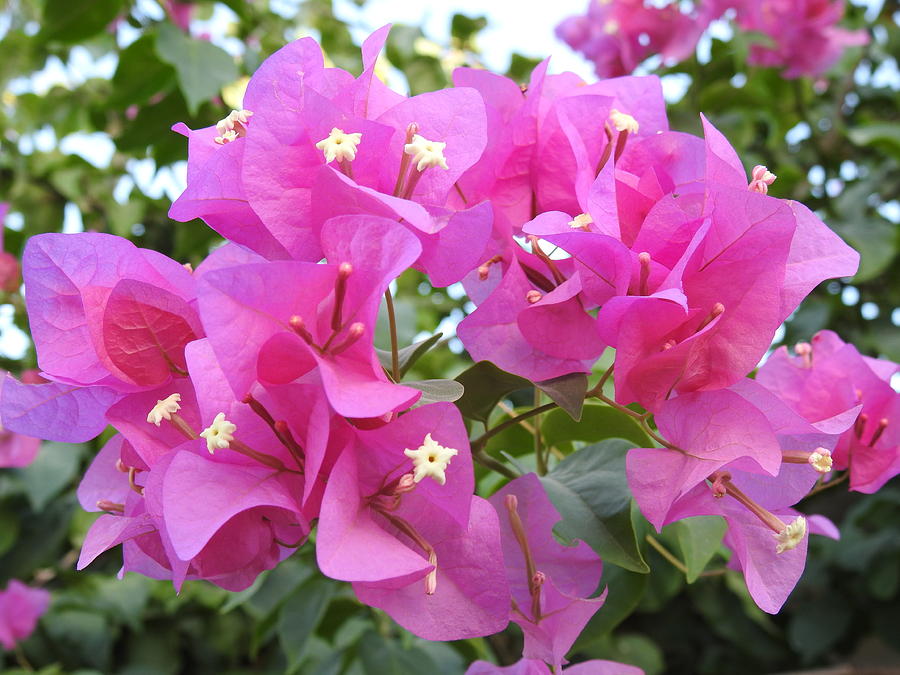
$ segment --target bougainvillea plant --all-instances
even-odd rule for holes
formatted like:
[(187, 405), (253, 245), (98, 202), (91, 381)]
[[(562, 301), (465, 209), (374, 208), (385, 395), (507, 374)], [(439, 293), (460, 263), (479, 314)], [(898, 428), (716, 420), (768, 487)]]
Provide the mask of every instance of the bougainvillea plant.
[[(829, 519), (793, 509), (805, 496), (848, 478), (850, 490), (873, 492), (900, 471), (900, 399), (888, 383), (898, 365), (865, 357), (829, 331), (773, 355), (756, 374), (778, 328), (821, 281), (854, 275), (859, 256), (803, 204), (768, 195), (778, 168), (747, 167), (723, 135), (704, 118), (702, 138), (669, 129), (659, 79), (626, 76), (590, 84), (538, 65), (526, 87), (484, 70), (458, 69), (453, 88), (407, 97), (390, 90), (374, 72), (389, 26), (365, 40), (361, 76), (325, 65), (320, 45), (308, 37), (289, 44), (265, 61), (249, 82), (241, 108), (201, 130), (175, 124), (189, 146), (188, 185), (169, 213), (176, 220), (202, 219), (229, 241), (194, 268), (101, 232), (31, 237), (22, 260), (28, 311), (41, 371), (39, 381), (5, 377), (0, 394), (3, 462), (25, 462), (31, 437), (78, 443), (116, 429), (84, 476), (77, 496), (85, 510), (101, 512), (84, 539), (79, 569), (110, 548), (122, 547), (122, 570), (174, 583), (200, 579), (240, 592), (302, 547), (313, 547), (321, 574), (351, 584), (356, 597), (428, 641), (492, 636), (514, 621), (524, 634), (523, 661), (507, 668), (476, 661), (469, 673), (635, 673), (635, 667), (595, 660), (563, 667), (582, 629), (604, 603), (603, 565), (647, 571), (639, 552), (583, 516), (587, 494), (602, 502), (611, 479), (631, 497), (650, 526), (720, 522), (719, 537), (758, 608), (777, 614), (804, 570), (809, 535), (840, 536)], [(477, 364), (454, 381), (403, 381), (409, 365), (437, 341), (407, 347), (397, 343), (392, 283), (409, 268), (424, 274), (435, 288), (460, 283), (475, 307), (458, 326), (458, 337)], [(556, 407), (578, 420), (588, 406), (613, 411), (629, 425), (628, 440), (557, 449), (536, 441), (532, 453), (499, 456), (490, 444), (506, 431)], [(492, 411), (504, 394), (532, 388), (536, 406), (508, 414)], [(392, 350), (380, 354), (373, 345), (379, 317), (388, 319)], [(494, 491), (476, 494), (476, 471), (494, 473)], [(20, 629), (0, 623), (0, 639), (11, 644)]]

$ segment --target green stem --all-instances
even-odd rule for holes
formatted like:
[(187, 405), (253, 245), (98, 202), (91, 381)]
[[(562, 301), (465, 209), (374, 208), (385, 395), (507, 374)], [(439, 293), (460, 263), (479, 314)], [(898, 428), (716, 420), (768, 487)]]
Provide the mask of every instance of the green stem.
[(388, 315), (390, 337), (391, 343), (391, 375), (394, 382), (400, 382), (400, 377), (399, 352), (395, 312), (390, 289), (385, 290), (385, 298)]
[(826, 483), (818, 482), (803, 499), (805, 499), (829, 489), (846, 481), (849, 477), (849, 470), (839, 477)]
[(519, 423), (524, 420), (557, 407), (556, 402), (549, 402), (536, 408), (529, 410), (498, 425), (488, 430), (472, 442), (472, 447), (476, 446), (483, 447), (487, 440), (504, 430)]
[(646, 536), (646, 540), (662, 557), (684, 574), (687, 575), (687, 568), (679, 559), (670, 552), (658, 541), (652, 536), (648, 534)]
[(648, 422), (649, 413), (638, 413), (623, 405), (618, 403), (601, 393), (594, 393), (594, 396), (608, 405), (636, 419), (645, 433), (651, 438), (662, 446), (680, 452), (684, 452), (682, 449), (670, 443), (663, 438), (654, 430), (650, 426)]
[(497, 460), (487, 455), (484, 449), (478, 446), (473, 443), (472, 448), (472, 452), (473, 460), (481, 464), (487, 468), (494, 470), (510, 479), (514, 479), (519, 477), (518, 473)]
[[(543, 451), (540, 426), (540, 417), (535, 418), (533, 434), (536, 465), (536, 471), (539, 476), (547, 475), (547, 462)], [(535, 387), (534, 398), (534, 402), (535, 408), (539, 408), (541, 404), (541, 391)]]

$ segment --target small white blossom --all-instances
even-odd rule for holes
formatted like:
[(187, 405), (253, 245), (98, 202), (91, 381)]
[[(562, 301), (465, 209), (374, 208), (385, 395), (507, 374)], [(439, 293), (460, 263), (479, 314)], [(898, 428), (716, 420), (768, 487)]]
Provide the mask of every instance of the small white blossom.
[(638, 132), (639, 128), (639, 124), (634, 117), (626, 113), (623, 113), (613, 108), (610, 112), (610, 120), (617, 131), (621, 132), (626, 131), (633, 134)]
[(786, 551), (794, 549), (803, 539), (806, 533), (807, 527), (806, 519), (802, 516), (798, 516), (794, 521), (786, 525), (784, 529), (779, 533), (773, 535), (776, 540), (776, 553), (780, 554)]
[(414, 461), (414, 481), (418, 484), (424, 477), (430, 477), (443, 486), (446, 481), (445, 471), (452, 458), (458, 454), (458, 449), (445, 448), (432, 439), (430, 432), (425, 437), (423, 444), (417, 450), (405, 449), (404, 454)]
[(219, 134), (213, 140), (218, 144), (223, 145), (233, 141), (245, 135), (249, 119), (253, 115), (252, 111), (246, 110), (232, 110), (227, 117), (217, 122), (216, 127)]
[(821, 473), (827, 473), (832, 470), (833, 461), (831, 452), (825, 448), (820, 447), (810, 454), (808, 461), (811, 466), (817, 471)]
[(329, 136), (316, 143), (316, 148), (323, 151), (326, 163), (330, 163), (336, 159), (339, 161), (352, 161), (356, 158), (357, 147), (361, 141), (361, 133), (346, 133), (342, 130), (337, 128), (332, 128)]
[(162, 420), (171, 420), (171, 415), (181, 409), (179, 404), (181, 397), (179, 393), (175, 393), (162, 400), (158, 400), (155, 406), (152, 408), (147, 417), (147, 422), (159, 427)]
[(582, 214), (576, 215), (572, 221), (569, 221), (568, 225), (573, 229), (588, 230), (588, 226), (594, 221), (589, 214), (583, 213)]
[(446, 143), (427, 140), (419, 134), (415, 134), (411, 143), (405, 144), (404, 149), (405, 153), (412, 156), (412, 161), (416, 163), (416, 167), (419, 172), (423, 171), (428, 168), (438, 166), (446, 170), (449, 168), (443, 153)]
[(210, 454), (214, 454), (216, 449), (226, 449), (234, 439), (233, 435), (236, 430), (236, 425), (225, 419), (225, 414), (221, 412), (216, 415), (212, 424), (200, 433), (200, 437), (205, 438)]

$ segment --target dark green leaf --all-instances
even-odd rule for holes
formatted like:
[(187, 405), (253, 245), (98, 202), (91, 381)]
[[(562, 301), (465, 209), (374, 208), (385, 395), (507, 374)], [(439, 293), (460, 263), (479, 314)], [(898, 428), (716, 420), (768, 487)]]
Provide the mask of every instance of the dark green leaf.
[(566, 375), (534, 383), (538, 388), (548, 396), (575, 421), (580, 420), (587, 390), (588, 382), (586, 373), (572, 373)]
[(638, 425), (633, 418), (620, 411), (603, 404), (587, 403), (583, 408), (581, 420), (576, 422), (568, 415), (559, 410), (550, 411), (544, 417), (540, 428), (546, 445), (558, 447), (562, 444), (577, 440), (592, 443), (611, 438), (621, 438), (632, 442), (638, 447), (653, 447), (653, 443)]
[(238, 71), (233, 59), (227, 52), (205, 40), (193, 39), (171, 24), (164, 24), (159, 27), (159, 31), (156, 41), (156, 51), (161, 59), (175, 68), (180, 88), (191, 114), (196, 114), (201, 103), (205, 102), (217, 95), (223, 86), (237, 79)]
[[(436, 345), (442, 337), (442, 333), (436, 333), (428, 338), (398, 350), (398, 358), (401, 378), (414, 365), (416, 361)], [(389, 371), (392, 369), (392, 355), (390, 351), (376, 348), (376, 353), (382, 366)]]
[(119, 62), (112, 81), (112, 95), (109, 102), (110, 106), (122, 108), (132, 105), (141, 105), (160, 91), (166, 90), (176, 83), (176, 73), (172, 66), (160, 60), (155, 47), (155, 35), (145, 35), (124, 49), (119, 56)]
[(80, 459), (85, 446), (48, 442), (44, 442), (34, 462), (28, 466), (19, 470), (20, 479), (25, 486), (28, 497), (33, 509), (39, 512), (54, 497), (73, 480), (80, 467)]
[(370, 630), (363, 636), (359, 645), (359, 651), (365, 675), (421, 675), (425, 673), (440, 673), (438, 666), (426, 652), (418, 648), (408, 650), (404, 649), (396, 642), (385, 638)]
[(600, 609), (591, 619), (582, 633), (579, 637), (575, 647), (577, 649), (594, 641), (611, 631), (631, 614), (639, 603), (648, 583), (649, 575), (632, 572), (615, 565), (606, 565), (603, 570), (600, 586), (608, 591), (606, 600)]
[(100, 32), (113, 22), (123, 9), (124, 0), (46, 0), (41, 30), (39, 38), (48, 41), (54, 40), (71, 43), (82, 41)]
[(336, 589), (336, 582), (320, 577), (315, 577), (298, 588), (287, 600), (281, 609), (277, 631), (282, 650), (287, 655), (291, 672), (295, 672), (302, 661), (308, 640), (321, 620)]
[(458, 13), (453, 15), (451, 22), (451, 33), (452, 37), (460, 42), (462, 47), (467, 47), (476, 34), (487, 26), (488, 22), (485, 16), (471, 17)]
[(19, 534), (19, 521), (15, 514), (6, 510), (0, 510), (0, 556), (10, 549), (15, 542)]
[(635, 445), (623, 439), (609, 439), (582, 449), (566, 458), (541, 480), (550, 498), (563, 517), (558, 529), (565, 537), (581, 539), (590, 545), (605, 561), (636, 572), (647, 573), (649, 569), (640, 552), (631, 519), (631, 497), (625, 473), (625, 455)]
[(788, 627), (787, 636), (792, 647), (808, 661), (826, 652), (844, 633), (850, 625), (850, 616), (847, 612), (845, 603), (839, 597), (825, 596), (811, 602), (804, 612), (793, 616)]
[(64, 609), (60, 611), (51, 611), (40, 620), (52, 640), (55, 647), (77, 658), (79, 663), (97, 668), (103, 672), (110, 672), (113, 641), (113, 634), (107, 622), (101, 614), (89, 611)]
[(487, 423), (491, 413), (498, 402), (505, 396), (511, 392), (532, 386), (528, 380), (506, 372), (500, 369), (492, 363), (487, 361), (480, 361), (455, 378), (465, 389), (465, 393), (456, 403), (463, 415), (470, 418)]
[(540, 63), (540, 59), (527, 57), (517, 53), (513, 53), (511, 57), (510, 64), (506, 75), (515, 81), (521, 83), (527, 83), (534, 68)]

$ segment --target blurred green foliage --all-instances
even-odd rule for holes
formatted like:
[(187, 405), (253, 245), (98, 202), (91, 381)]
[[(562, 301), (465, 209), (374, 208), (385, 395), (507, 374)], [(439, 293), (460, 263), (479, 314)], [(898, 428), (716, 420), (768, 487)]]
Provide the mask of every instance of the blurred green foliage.
[[(187, 155), (184, 139), (168, 130), (174, 122), (207, 127), (236, 106), (233, 84), (254, 71), (265, 57), (299, 34), (316, 35), (332, 63), (358, 73), (361, 64), (351, 28), (335, 16), (331, 0), (224, 2), (236, 19), (227, 26), (234, 53), (174, 25), (152, 0), (10, 0), (0, 14), (0, 200), (12, 202), (3, 246), (18, 256), (28, 235), (61, 230), (66, 212), (79, 216), (85, 229), (115, 233), (195, 265), (220, 238), (200, 222), (178, 224), (165, 217), (171, 200), (158, 186)], [(900, 625), (900, 494), (896, 482), (872, 497), (830, 490), (809, 499), (802, 510), (827, 514), (842, 526), (841, 542), (813, 538), (807, 572), (780, 616), (765, 616), (751, 602), (739, 574), (726, 569), (720, 520), (690, 519), (655, 534), (631, 504), (620, 466), (624, 450), (644, 437), (630, 418), (603, 406), (587, 405), (578, 421), (559, 409), (531, 428), (553, 452), (547, 483), (560, 511), (583, 515), (584, 531), (560, 528), (559, 537), (583, 537), (604, 554), (608, 600), (576, 644), (572, 659), (611, 658), (638, 664), (648, 672), (761, 673), (839, 663), (897, 663), (896, 625)], [(178, 596), (169, 584), (131, 575), (118, 581), (119, 552), (106, 553), (85, 572), (73, 571), (79, 545), (95, 516), (80, 511), (73, 490), (98, 444), (73, 447), (45, 443), (37, 462), (24, 469), (0, 470), (0, 585), (13, 576), (52, 589), (53, 606), (19, 654), (0, 654), (2, 672), (155, 674), (176, 673), (459, 674), (476, 657), (511, 664), (521, 653), (521, 632), (515, 627), (489, 638), (449, 644), (427, 643), (401, 630), (384, 614), (361, 605), (348, 587), (316, 573), (312, 546), (307, 546), (241, 593), (231, 594), (204, 583), (189, 582)], [(771, 194), (804, 201), (863, 254), (859, 275), (820, 287), (786, 325), (782, 341), (787, 345), (830, 327), (868, 353), (900, 361), (900, 335), (891, 319), (900, 305), (897, 220), (900, 215), (900, 137), (897, 62), (900, 51), (897, 1), (887, 0), (876, 17), (850, 7), (848, 23), (870, 29), (872, 44), (853, 51), (822, 81), (784, 80), (777, 71), (745, 67), (746, 39), (713, 40), (709, 59), (689, 60), (659, 73), (686, 84), (685, 94), (669, 108), (672, 128), (699, 133), (699, 111), (707, 114), (739, 150), (746, 166), (763, 163), (779, 176)], [(460, 404), (483, 422), (502, 423), (516, 407), (533, 404), (521, 381), (470, 365), (451, 333), (467, 304), (454, 290), (435, 290), (411, 271), (399, 280), (396, 304), (401, 345), (420, 343), (402, 354), (407, 380), (459, 380), (471, 385)], [(485, 18), (458, 14), (452, 18), (450, 45), (430, 43), (418, 26), (395, 25), (386, 49), (392, 86), (415, 93), (447, 86), (454, 65), (479, 65), (478, 34), (487, 24)], [(519, 424), (490, 439), (487, 454), (532, 468), (533, 435)], [(15, 372), (37, 366), (30, 346), (21, 357), (2, 356), (0, 365)], [(507, 74), (523, 82), (537, 62), (513, 53)], [(12, 308), (15, 325), (28, 332), (20, 293), (2, 298)], [(488, 495), (503, 478), (479, 468), (479, 492)], [(217, 5), (199, 1), (194, 18), (208, 19)], [(87, 149), (82, 157), (66, 148), (72, 138)], [(585, 446), (600, 443), (610, 452), (592, 454)], [(441, 324), (449, 335), (430, 338)], [(390, 346), (384, 329), (378, 346)], [(579, 480), (590, 469), (592, 482)]]

